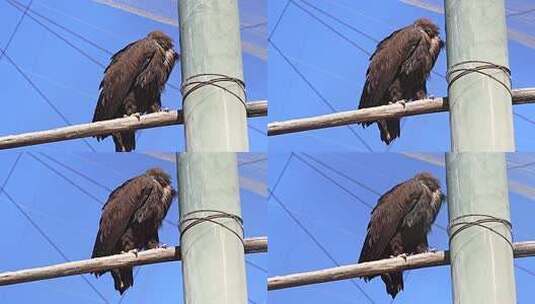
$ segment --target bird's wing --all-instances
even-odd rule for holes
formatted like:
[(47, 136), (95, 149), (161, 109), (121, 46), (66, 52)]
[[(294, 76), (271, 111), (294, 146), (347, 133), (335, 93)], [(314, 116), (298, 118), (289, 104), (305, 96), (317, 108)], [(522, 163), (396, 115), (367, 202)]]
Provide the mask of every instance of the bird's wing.
[(420, 190), (412, 179), (396, 186), (380, 197), (378, 204), (372, 211), (371, 219), (368, 225), (366, 238), (360, 255), (359, 262), (371, 261), (381, 257), (387, 246), (398, 230), (400, 225), (409, 211), (416, 205), (421, 195)]
[(94, 257), (112, 254), (116, 246), (121, 237), (128, 227), (132, 220), (137, 210), (140, 209), (150, 196), (154, 186), (152, 182), (152, 178), (145, 176), (138, 176), (127, 181), (112, 192), (103, 208), (102, 215), (100, 221), (99, 230), (96, 238), (92, 256)]
[(93, 121), (98, 121), (110, 119), (117, 117), (125, 99), (138, 77), (150, 62), (154, 55), (158, 51), (158, 47), (149, 39), (145, 38), (129, 44), (124, 48), (112, 56), (111, 62), (104, 72), (104, 77), (100, 85), (100, 93), (93, 117)]
[[(404, 219), (402, 225), (405, 228), (411, 228), (423, 224), (422, 228), (423, 227), (430, 227), (435, 218), (440, 206), (440, 203), (437, 204), (439, 208), (433, 210), (432, 203), (433, 200), (442, 200), (442, 196), (439, 190), (434, 195), (431, 191), (426, 185), (419, 181), (415, 186), (420, 190), (418, 190), (421, 194), (417, 202), (414, 207), (407, 215)], [(435, 214), (427, 214), (431, 209)]]
[(153, 185), (150, 193), (147, 197), (143, 205), (136, 212), (133, 219), (135, 223), (140, 224), (144, 223), (145, 221), (157, 219), (158, 223), (162, 220), (157, 218), (157, 215), (163, 206), (161, 204), (161, 200), (162, 196), (163, 188), (156, 180), (152, 180)]
[(392, 33), (392, 34), (379, 43), (376, 50), (370, 58), (370, 63), (366, 75), (366, 79), (359, 104), (359, 108), (364, 108), (385, 105), (391, 100), (384, 99), (389, 87), (398, 76), (402, 66), (411, 55), (421, 42), (422, 37), (420, 32), (412, 26), (408, 26)]
[(418, 72), (423, 73), (422, 77), (426, 78), (433, 66), (435, 61), (438, 56), (438, 52), (435, 54), (431, 54), (429, 47), (429, 43), (425, 43), (426, 40), (428, 40), (427, 35), (422, 31), (413, 27), (410, 31), (410, 35), (415, 42), (418, 38), (419, 43), (415, 44), (411, 51), (405, 59), (401, 67), (401, 73), (408, 75)]
[[(154, 54), (150, 61), (148, 61), (146, 66), (140, 73), (136, 80), (135, 85), (144, 88), (154, 86), (153, 89), (160, 92), (162, 91), (167, 80), (174, 66), (177, 55), (173, 49), (165, 50), (157, 45), (158, 50)], [(152, 43), (156, 45), (156, 41)]]

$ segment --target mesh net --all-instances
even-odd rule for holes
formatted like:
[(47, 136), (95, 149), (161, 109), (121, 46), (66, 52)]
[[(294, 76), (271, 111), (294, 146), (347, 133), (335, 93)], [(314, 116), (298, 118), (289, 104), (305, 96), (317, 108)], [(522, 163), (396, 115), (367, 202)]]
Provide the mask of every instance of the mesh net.
[[(266, 0), (255, 1), (247, 0), (238, 1), (240, 13), (240, 20), (242, 43), (243, 50), (248, 54), (263, 60), (267, 60), (267, 27)], [(178, 0), (153, 0), (149, 1), (143, 0), (92, 0), (95, 2), (107, 5), (111, 7), (131, 13), (160, 23), (174, 26), (178, 26)]]
[[(528, 0), (506, 0), (506, 8), (508, 31), (508, 35), (509, 39), (531, 48), (535, 48), (535, 14), (533, 14), (535, 7), (532, 1)], [(443, 4), (443, 0), (400, 0), (401, 2), (415, 6), (433, 12), (442, 14), (444, 13)]]

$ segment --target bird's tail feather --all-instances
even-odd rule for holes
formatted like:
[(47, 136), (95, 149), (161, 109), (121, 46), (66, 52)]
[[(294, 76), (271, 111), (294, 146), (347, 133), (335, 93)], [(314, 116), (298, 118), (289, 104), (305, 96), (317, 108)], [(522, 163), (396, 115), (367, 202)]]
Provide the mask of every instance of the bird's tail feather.
[(113, 139), (115, 144), (115, 148), (116, 152), (129, 152), (133, 150), (135, 150), (135, 132), (133, 131), (124, 131), (126, 132), (122, 132), (113, 134)]
[(378, 127), (380, 131), (381, 136), (381, 140), (387, 144), (387, 145), (391, 143), (394, 139), (399, 137), (400, 135), (400, 120), (398, 119), (389, 119), (387, 120), (381, 120), (377, 121)]
[(114, 280), (114, 286), (117, 291), (122, 295), (129, 287), (133, 286), (134, 283), (132, 269), (131, 267), (127, 267), (125, 268), (115, 269), (111, 270), (111, 273)]
[(380, 276), (385, 284), (387, 292), (394, 299), (399, 292), (404, 289), (403, 283), (403, 279), (402, 272), (395, 272), (391, 273), (387, 273)]

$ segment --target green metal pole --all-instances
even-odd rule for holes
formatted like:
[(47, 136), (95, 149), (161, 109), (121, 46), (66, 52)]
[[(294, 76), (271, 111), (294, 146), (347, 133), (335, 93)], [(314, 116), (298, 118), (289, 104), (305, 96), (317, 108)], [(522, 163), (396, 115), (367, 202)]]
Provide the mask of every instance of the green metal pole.
[[(201, 222), (182, 234), (181, 242), (182, 268), (185, 304), (247, 304), (247, 290), (245, 270), (244, 248), (238, 236), (221, 226), (211, 222)], [(196, 217), (202, 217), (217, 214), (212, 211), (208, 212), (192, 213), (202, 210), (216, 210), (241, 217), (237, 163), (236, 153), (183, 153), (177, 156), (177, 164), (179, 176), (180, 194), (180, 222), (186, 224), (193, 223), (184, 220)], [(212, 219), (229, 228), (243, 238), (240, 225), (234, 220), (227, 218)]]
[[(447, 170), (448, 202), (450, 229), (450, 253), (454, 303), (489, 304), (516, 304), (515, 283), (512, 248), (509, 243), (512, 239), (509, 227), (503, 223), (491, 222), (481, 224), (492, 229), (496, 232), (477, 226), (472, 226), (459, 232), (452, 239), (452, 232), (462, 226), (450, 226), (456, 223), (487, 219), (491, 216), (510, 221), (506, 165), (504, 153), (447, 153), (446, 158)], [(459, 219), (458, 218), (470, 214), (486, 215), (484, 216), (471, 216)], [(500, 234), (508, 240), (503, 239)]]
[[(179, 0), (181, 60), (183, 84), (188, 78), (201, 74), (220, 74), (243, 80), (243, 74), (238, 7), (237, 0)], [(184, 125), (186, 140), (186, 151), (192, 152), (201, 151), (215, 152), (220, 151), (226, 151), (245, 152), (249, 150), (246, 110), (244, 104), (233, 95), (222, 89), (208, 84), (190, 94), (183, 103), (184, 117)], [(223, 86), (245, 100), (244, 93), (238, 84), (233, 82), (218, 82), (217, 85)], [(193, 79), (203, 81), (213, 79), (218, 76), (204, 76)]]
[[(498, 69), (479, 70), (495, 78), (473, 72), (451, 82), (460, 72), (452, 73), (454, 69), (479, 67), (482, 63), (469, 63), (465, 61), (483, 61), (508, 68), (508, 56), (504, 0), (469, 1), (457, 0), (445, 0), (448, 68), (450, 74), (449, 100), (452, 152), (446, 155), (449, 212), (451, 269), (454, 303), (515, 304), (516, 300), (512, 249), (510, 245), (511, 233), (507, 224), (510, 219), (505, 156), (503, 152), (515, 150), (510, 89), (510, 85), (507, 73)], [(480, 224), (495, 231), (478, 226), (458, 224), (488, 219)], [(507, 222), (497, 222), (492, 219), (500, 219)]]
[[(497, 81), (479, 73), (471, 73), (454, 82), (448, 91), (449, 101), (452, 151), (456, 152), (473, 151), (498, 151), (507, 152), (515, 150), (514, 134), (513, 129), (511, 96), (507, 89)], [(448, 67), (450, 71), (455, 65), (464, 61), (476, 60), (489, 62), (503, 66), (508, 67), (508, 59), (507, 38), (504, 0), (467, 1), (463, 0), (445, 0)], [(507, 75), (502, 71), (494, 69), (481, 70), (490, 74), (506, 85), (510, 90), (510, 85)], [(472, 63), (466, 63), (457, 67), (468, 68), (480, 65)]]

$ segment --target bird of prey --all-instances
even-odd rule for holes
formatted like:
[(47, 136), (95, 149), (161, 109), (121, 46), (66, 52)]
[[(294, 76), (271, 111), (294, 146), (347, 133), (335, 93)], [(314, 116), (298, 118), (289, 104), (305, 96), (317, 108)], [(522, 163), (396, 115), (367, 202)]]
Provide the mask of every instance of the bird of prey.
[[(180, 57), (173, 49), (172, 39), (161, 31), (153, 31), (146, 37), (131, 43), (111, 57), (111, 62), (105, 70), (103, 79), (100, 84), (100, 95), (94, 113), (93, 122), (118, 118), (133, 115), (138, 116), (142, 113), (149, 113), (161, 111), (161, 94), (163, 90), (176, 61)], [(135, 130), (112, 133), (116, 152), (128, 152), (135, 149)], [(95, 136), (100, 141), (111, 134)]]
[[(176, 193), (171, 184), (171, 179), (169, 175), (159, 168), (153, 168), (140, 175), (128, 180), (113, 191), (103, 207), (98, 231), (93, 249), (92, 258), (105, 256), (127, 252), (133, 252), (137, 254), (137, 250), (158, 248), (159, 244), (158, 230), (167, 212)], [(125, 267), (109, 270), (114, 280), (115, 289), (123, 294), (126, 289), (133, 285), (132, 267)], [(108, 270), (94, 273), (97, 278)]]
[[(400, 255), (404, 257), (410, 254), (422, 253), (428, 251), (427, 235), (445, 197), (441, 191), (439, 181), (429, 173), (423, 172), (410, 179), (395, 186), (380, 197), (376, 206), (371, 213), (371, 218), (367, 230), (367, 234), (360, 254), (359, 263), (382, 259)], [(403, 281), (402, 272), (383, 273), (381, 277), (386, 286), (387, 292), (394, 298), (403, 288)], [(363, 277), (368, 282), (376, 275)]]
[[(396, 31), (379, 43), (376, 50), (370, 58), (370, 63), (366, 73), (366, 81), (360, 98), (359, 109), (386, 105), (400, 101), (404, 106), (406, 101), (424, 99), (427, 95), (426, 81), (444, 44), (439, 35), (439, 28), (429, 20), (423, 18), (417, 20), (412, 24)], [(395, 118), (360, 123), (365, 127), (377, 122), (382, 141), (388, 145), (396, 138), (400, 136), (400, 118)]]

